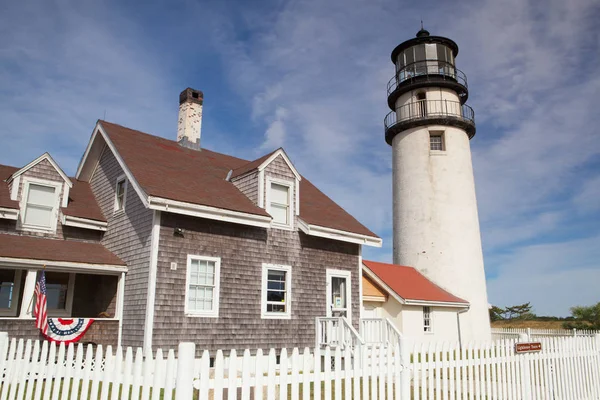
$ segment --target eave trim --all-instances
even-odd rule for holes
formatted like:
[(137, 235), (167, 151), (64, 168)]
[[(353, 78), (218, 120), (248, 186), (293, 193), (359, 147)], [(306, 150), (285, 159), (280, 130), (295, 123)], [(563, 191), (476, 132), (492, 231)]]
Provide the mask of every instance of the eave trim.
[(12, 267), (31, 267), (42, 268), (46, 266), (61, 268), (65, 268), (66, 270), (83, 271), (95, 272), (99, 271), (117, 274), (128, 271), (127, 267), (122, 265), (102, 264), (94, 264), (74, 262), (46, 260), (31, 259), (4, 257), (0, 257), (0, 265)]
[(309, 224), (304, 221), (300, 218), (297, 219), (299, 229), (306, 234), (312, 236), (316, 236), (336, 240), (353, 243), (375, 247), (382, 247), (382, 239), (377, 237), (369, 236), (336, 229)]
[(66, 226), (70, 226), (87, 229), (103, 231), (107, 230), (108, 223), (107, 222), (84, 218), (71, 216), (62, 214), (61, 223)]

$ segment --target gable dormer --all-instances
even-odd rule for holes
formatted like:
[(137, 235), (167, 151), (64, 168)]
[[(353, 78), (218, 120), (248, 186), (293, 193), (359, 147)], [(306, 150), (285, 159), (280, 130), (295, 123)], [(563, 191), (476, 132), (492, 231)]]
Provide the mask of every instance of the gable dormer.
[(241, 191), (258, 206), (266, 210), (273, 218), (270, 225), (274, 228), (295, 230), (296, 226), (296, 216), (300, 214), (299, 194), (301, 177), (289, 159), (284, 150), (281, 148), (230, 172), (230, 181)]
[(19, 216), (17, 222), (17, 230), (45, 233), (56, 233), (59, 219), (60, 207), (67, 207), (69, 192), (73, 185), (72, 182), (48, 153), (45, 153), (11, 175), (8, 181), (11, 200), (19, 202)]

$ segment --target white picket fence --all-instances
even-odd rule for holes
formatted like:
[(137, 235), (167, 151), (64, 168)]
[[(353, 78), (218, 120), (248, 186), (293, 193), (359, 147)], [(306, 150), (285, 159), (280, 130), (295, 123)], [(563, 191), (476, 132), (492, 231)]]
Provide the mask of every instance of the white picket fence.
[(492, 339), (497, 340), (518, 338), (519, 335), (526, 334), (530, 340), (543, 337), (559, 337), (582, 336), (594, 336), (600, 334), (600, 330), (589, 330), (567, 329), (543, 329), (521, 328), (491, 328), (492, 335)]
[(600, 336), (594, 337), (565, 337), (541, 338), (542, 351), (533, 353), (517, 354), (514, 349), (518, 340), (512, 339), (480, 344), (471, 343), (462, 348), (445, 343), (435, 343), (415, 345), (410, 352), (413, 399), (555, 399), (583, 400), (588, 399), (600, 399)]
[(180, 343), (177, 358), (172, 350), (166, 353), (144, 354), (141, 349), (84, 346), (80, 345), (58, 346), (44, 342), (16, 339), (0, 333), (0, 400), (135, 399), (171, 400), (212, 399), (324, 399), (328, 400), (357, 399), (401, 400), (414, 399), (567, 399), (600, 399), (600, 337), (563, 337), (541, 338), (542, 352), (526, 354), (514, 354), (515, 339), (476, 344), (471, 343), (461, 348), (456, 344), (438, 343), (407, 345), (408, 340), (402, 339), (393, 346), (369, 345), (350, 347), (304, 349), (257, 351), (254, 355), (247, 350), (240, 354), (233, 350), (227, 353), (219, 351), (214, 354), (204, 351), (200, 359), (195, 359), (195, 344)]

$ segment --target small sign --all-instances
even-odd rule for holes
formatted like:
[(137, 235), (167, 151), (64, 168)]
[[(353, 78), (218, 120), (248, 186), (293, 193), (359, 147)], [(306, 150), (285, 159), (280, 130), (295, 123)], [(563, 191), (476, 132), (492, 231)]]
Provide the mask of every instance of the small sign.
[(335, 307), (337, 308), (341, 308), (342, 306), (342, 298), (338, 296), (337, 295), (334, 299)]
[(538, 352), (542, 350), (542, 346), (541, 342), (529, 342), (525, 343), (516, 343), (515, 346), (515, 352), (518, 353), (523, 353)]

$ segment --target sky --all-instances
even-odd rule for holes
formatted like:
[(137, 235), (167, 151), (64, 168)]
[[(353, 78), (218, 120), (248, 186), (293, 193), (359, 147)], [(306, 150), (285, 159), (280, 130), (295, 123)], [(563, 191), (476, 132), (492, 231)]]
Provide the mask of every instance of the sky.
[(327, 0), (115, 2), (36, 0), (0, 4), (0, 164), (23, 166), (47, 150), (66, 172), (73, 176), (98, 118), (171, 139), (176, 137), (179, 92), (189, 86), (204, 91), (202, 147), (252, 160), (282, 145), (299, 171), (384, 240), (382, 249), (365, 248), (364, 258), (392, 262), (392, 193), (391, 148), (384, 142), (383, 119), (387, 113), (386, 84), (395, 71), (389, 55), (396, 45), (415, 36), (421, 21), (432, 34), (451, 38), (459, 44), (457, 67), (468, 75), (470, 105), (476, 112), (477, 133), (471, 142), (489, 298), (491, 304), (504, 306), (531, 302), (537, 315), (569, 316), (569, 307), (600, 302), (600, 79), (600, 0), (501, 0), (455, 1)]

